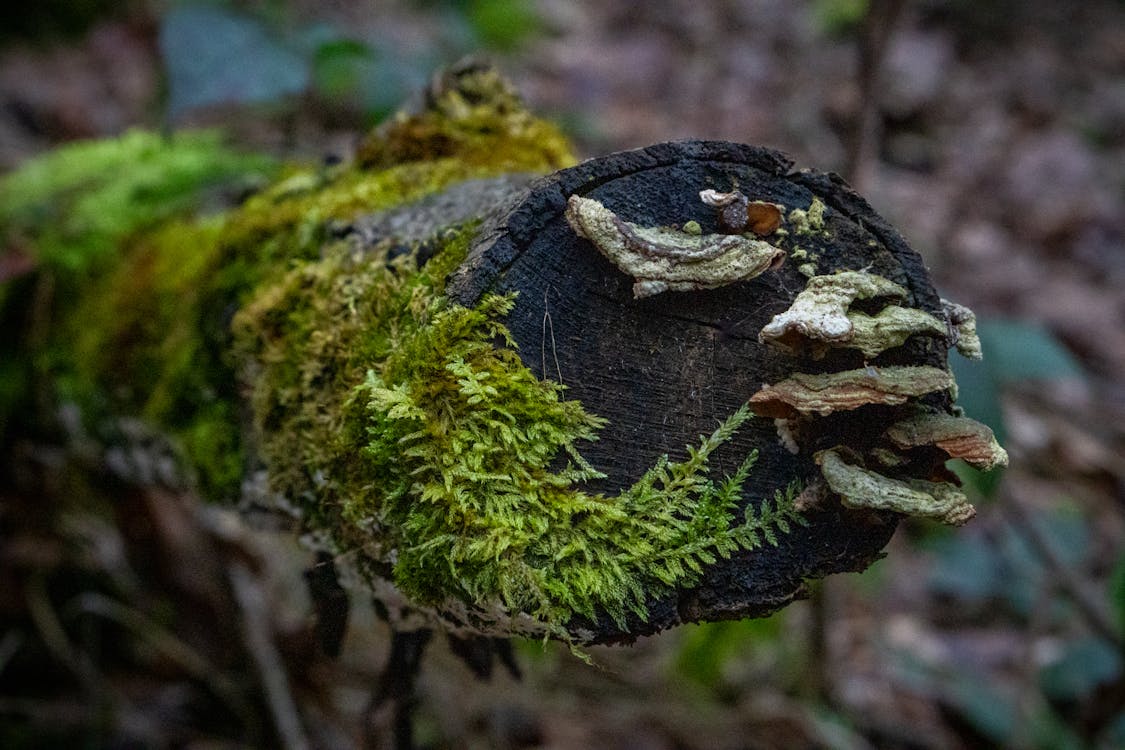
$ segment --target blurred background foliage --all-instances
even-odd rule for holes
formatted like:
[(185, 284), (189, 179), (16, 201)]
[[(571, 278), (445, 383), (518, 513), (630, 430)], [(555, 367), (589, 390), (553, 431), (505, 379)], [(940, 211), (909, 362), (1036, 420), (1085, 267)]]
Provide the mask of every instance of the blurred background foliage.
[[(557, 649), (522, 643), (523, 684), (498, 675), (486, 687), (439, 648), (422, 684), (417, 736), (422, 744), (575, 747), (972, 747), (1069, 748), (1125, 746), (1125, 490), (1122, 303), (1125, 91), (1125, 9), (1115, 0), (1090, 4), (1063, 25), (1057, 3), (906, 2), (882, 59), (890, 77), (879, 95), (871, 176), (850, 175), (928, 260), (945, 295), (979, 309), (984, 362), (952, 361), (965, 411), (990, 425), (1014, 457), (1007, 474), (954, 466), (982, 512), (975, 523), (956, 532), (913, 519), (903, 525), (884, 560), (865, 573), (816, 583), (812, 599), (765, 619), (686, 627), (627, 649), (595, 649), (593, 671)], [(0, 214), (33, 224), (52, 211), (54, 228), (112, 251), (113, 239), (204, 199), (210, 186), (237, 192), (226, 177), (274, 170), (272, 157), (245, 157), (246, 150), (305, 160), (346, 157), (360, 132), (387, 117), (440, 67), (467, 53), (491, 52), (511, 71), (537, 107), (563, 123), (587, 154), (685, 135), (724, 137), (779, 146), (818, 168), (845, 168), (850, 127), (864, 107), (853, 59), (888, 4), (872, 0), (718, 3), (707, 9), (674, 0), (635, 4), (449, 0), (350, 4), (288, 0), (121, 3), (53, 0), (7, 5), (0, 16), (0, 162), (15, 171), (0, 179)], [(13, 626), (0, 633), (0, 673), (35, 649), (48, 663), (166, 669), (163, 685), (204, 684), (212, 697), (231, 697), (222, 668), (210, 681), (192, 661), (195, 643), (181, 633), (187, 599), (175, 592), (160, 594), (150, 619), (130, 620), (154, 592), (119, 558), (90, 551), (139, 541), (81, 506), (41, 518), (30, 535), (21, 520), (30, 509), (12, 502), (0, 517), (10, 575), (25, 570), (28, 540), (53, 539), (30, 604), (40, 639)], [(336, 661), (283, 649), (315, 745), (353, 739), (387, 642), (386, 631), (358, 601), (344, 656)], [(181, 168), (152, 175), (121, 169), (154, 144), (139, 132), (123, 148), (76, 166), (65, 147), (30, 163), (27, 159), (74, 138), (115, 134), (137, 125), (160, 131), (218, 125), (246, 148), (234, 154), (205, 134), (167, 142), (185, 150)], [(182, 737), (268, 744), (269, 730), (248, 731), (257, 708), (228, 700), (211, 722), (188, 714), (205, 704), (183, 696), (144, 710), (170, 720)], [(35, 747), (65, 696), (20, 694), (7, 679), (0, 695), (0, 745)], [(124, 726), (80, 713), (61, 725), (53, 743), (98, 746), (132, 738), (169, 740), (160, 728)], [(270, 582), (279, 639), (303, 637), (309, 616), (299, 580)], [(143, 632), (149, 654), (123, 659), (101, 650), (128, 632)], [(42, 241), (60, 263), (90, 254), (48, 237)], [(131, 615), (90, 605), (92, 592), (136, 608)], [(186, 515), (184, 532), (205, 548), (214, 537)], [(278, 558), (299, 571), (305, 553), (282, 545)], [(101, 203), (73, 200), (94, 183)], [(105, 495), (68, 476), (76, 494)], [(69, 73), (93, 95), (57, 83)], [(101, 61), (113, 85), (86, 70)]]

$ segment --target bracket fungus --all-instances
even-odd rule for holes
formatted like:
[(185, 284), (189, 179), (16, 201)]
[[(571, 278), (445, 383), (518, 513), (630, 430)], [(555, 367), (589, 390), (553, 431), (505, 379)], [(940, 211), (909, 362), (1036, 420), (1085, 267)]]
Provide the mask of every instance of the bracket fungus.
[(859, 311), (850, 311), (846, 316), (854, 329), (846, 347), (860, 350), (866, 358), (873, 358), (885, 351), (902, 346), (910, 337), (920, 334), (938, 336), (944, 336), (946, 332), (946, 324), (923, 310), (895, 305), (888, 305), (873, 316)]
[(787, 310), (775, 316), (760, 332), (759, 340), (772, 343), (789, 351), (798, 352), (808, 349), (815, 358), (821, 358), (830, 346), (859, 349), (866, 357), (874, 357), (886, 350), (900, 346), (911, 336), (917, 334), (946, 335), (947, 325), (926, 311), (890, 303), (873, 316), (850, 308), (855, 301), (882, 298), (904, 302), (908, 293), (902, 286), (878, 275), (862, 271), (844, 271), (833, 274), (812, 277)]
[(623, 220), (597, 200), (572, 195), (567, 202), (566, 219), (577, 234), (588, 240), (608, 259), (621, 270), (635, 279), (633, 290), (635, 298), (642, 298), (668, 291), (687, 291), (716, 288), (738, 281), (749, 280), (778, 265), (784, 258), (784, 251), (764, 241), (735, 234), (701, 234), (663, 227), (645, 227)]
[(950, 327), (952, 343), (963, 356), (970, 359), (979, 360), (983, 358), (981, 344), (976, 328), (976, 316), (968, 307), (942, 299), (941, 303)]
[(834, 412), (853, 410), (863, 406), (875, 404), (902, 405), (910, 398), (950, 388), (954, 382), (950, 372), (931, 366), (897, 366), (880, 368), (872, 367), (822, 374), (795, 373), (778, 383), (765, 385), (749, 399), (750, 409), (761, 417), (788, 418), (800, 415), (814, 415), (825, 416)]
[(954, 525), (962, 525), (975, 515), (975, 509), (955, 486), (947, 482), (934, 482), (917, 479), (896, 479), (855, 465), (844, 460), (840, 449), (831, 449), (818, 452), (815, 457), (828, 488), (840, 498), (846, 507), (896, 511), (907, 515), (925, 517)]
[(896, 423), (887, 429), (886, 436), (899, 449), (908, 449), (926, 446), (933, 446), (943, 451), (951, 458), (959, 458), (984, 471), (1008, 465), (1008, 453), (998, 444), (992, 430), (987, 426), (971, 418), (939, 413), (925, 413)]

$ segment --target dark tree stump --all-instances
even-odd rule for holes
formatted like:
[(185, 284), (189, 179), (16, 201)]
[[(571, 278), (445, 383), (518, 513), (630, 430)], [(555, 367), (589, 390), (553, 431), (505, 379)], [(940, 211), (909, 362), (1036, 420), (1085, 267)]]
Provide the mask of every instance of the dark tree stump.
[[(716, 216), (699, 198), (700, 189), (730, 190), (735, 186), (751, 198), (785, 205), (785, 211), (808, 208), (815, 195), (825, 204), (824, 233), (785, 237), (775, 243), (791, 251), (797, 246), (817, 258), (817, 273), (865, 269), (905, 286), (913, 297), (905, 303), (941, 317), (942, 307), (921, 260), (898, 233), (836, 175), (792, 170), (792, 161), (776, 151), (725, 142), (689, 141), (662, 144), (594, 159), (539, 180), (513, 204), (495, 212), (461, 268), (451, 277), (448, 292), (460, 304), (473, 305), (487, 292), (520, 292), (508, 323), (525, 363), (541, 376), (561, 380), (587, 409), (610, 420), (599, 440), (582, 451), (608, 477), (591, 488), (612, 493), (634, 483), (663, 453), (682, 459), (685, 445), (697, 443), (766, 383), (780, 381), (794, 371), (823, 372), (874, 365), (929, 364), (944, 367), (947, 342), (919, 336), (867, 363), (856, 350), (834, 350), (820, 360), (798, 359), (757, 341), (759, 331), (773, 316), (786, 309), (807, 283), (793, 259), (755, 279), (710, 290), (665, 293), (635, 301), (631, 279), (570, 228), (563, 215), (571, 194), (597, 199), (624, 219), (644, 226), (677, 225), (696, 219), (705, 233), (717, 232)], [(597, 643), (626, 641), (685, 622), (764, 616), (805, 595), (804, 580), (836, 572), (861, 571), (877, 559), (897, 526), (898, 514), (848, 511), (837, 505), (809, 511), (809, 526), (780, 537), (778, 545), (736, 555), (709, 568), (699, 585), (650, 603), (649, 621), (631, 620), (623, 631), (607, 618), (593, 624)], [(820, 475), (809, 454), (794, 455), (782, 447), (771, 419), (754, 419), (712, 458), (716, 476), (732, 472), (747, 452), (756, 448), (761, 454), (744, 492), (744, 503), (759, 503), (795, 478), (809, 480)], [(823, 445), (868, 443), (886, 428), (890, 415), (879, 406), (817, 420)], [(947, 394), (928, 397), (947, 403)]]

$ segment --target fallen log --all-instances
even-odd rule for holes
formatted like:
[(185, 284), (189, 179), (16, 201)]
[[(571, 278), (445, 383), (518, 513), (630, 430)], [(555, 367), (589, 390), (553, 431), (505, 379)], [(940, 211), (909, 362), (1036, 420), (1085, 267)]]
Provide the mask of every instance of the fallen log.
[[(55, 333), (20, 346), (55, 353), (26, 359), (31, 380), (55, 383), (49, 401), (77, 403), (106, 446), (130, 441), (122, 418), (140, 416), (181, 470), (174, 479), (220, 501), (286, 509), (312, 544), (359, 574), (400, 631), (437, 626), (460, 637), (548, 636), (576, 643), (626, 642), (686, 622), (765, 616), (805, 594), (805, 581), (871, 565), (905, 513), (963, 523), (973, 512), (943, 466), (948, 453), (915, 428), (906, 442), (894, 425), (957, 417), (946, 359), (950, 346), (974, 351), (971, 313), (940, 300), (917, 253), (840, 178), (794, 166), (778, 151), (726, 142), (685, 141), (614, 154), (567, 167), (568, 151), (557, 131), (526, 113), (508, 86), (490, 69), (468, 64), (440, 76), (418, 107), (391, 120), (367, 138), (354, 163), (291, 174), (216, 218), (166, 218), (119, 238), (123, 251), (79, 280), (45, 256), (15, 284), (42, 291), (43, 278), (76, 291), (56, 301)], [(37, 295), (15, 289), (4, 297), (6, 316)], [(982, 451), (999, 464), (1003, 453), (988, 434)], [(24, 226), (20, 240), (35, 257), (36, 231)]]

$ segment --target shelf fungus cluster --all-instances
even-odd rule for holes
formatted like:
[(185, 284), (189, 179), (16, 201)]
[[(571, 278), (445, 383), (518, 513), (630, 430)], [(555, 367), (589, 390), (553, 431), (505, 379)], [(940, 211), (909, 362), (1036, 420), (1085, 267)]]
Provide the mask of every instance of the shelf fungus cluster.
[[(1007, 456), (987, 426), (953, 412), (947, 400), (930, 396), (956, 387), (947, 369), (925, 365), (868, 366), (821, 373), (794, 372), (779, 382), (764, 385), (748, 402), (757, 415), (774, 418), (781, 440), (792, 453), (810, 452), (821, 475), (803, 494), (801, 504), (808, 506), (829, 495), (836, 497), (847, 507), (895, 511), (960, 525), (973, 516), (975, 512), (943, 463), (947, 458), (961, 459), (985, 471), (1007, 463)], [(908, 290), (885, 278), (863, 271), (845, 271), (830, 275), (814, 276), (788, 309), (774, 317), (760, 332), (760, 340), (793, 355), (822, 359), (832, 349), (858, 350), (866, 361), (905, 344), (913, 336), (935, 337), (971, 357), (981, 357), (973, 315), (967, 308), (943, 301), (944, 319), (907, 305)], [(836, 431), (814, 430), (811, 423), (835, 414), (876, 407), (888, 408), (891, 425), (878, 434), (861, 434), (866, 426), (844, 440)], [(865, 300), (865, 310), (853, 309), (856, 300)]]

